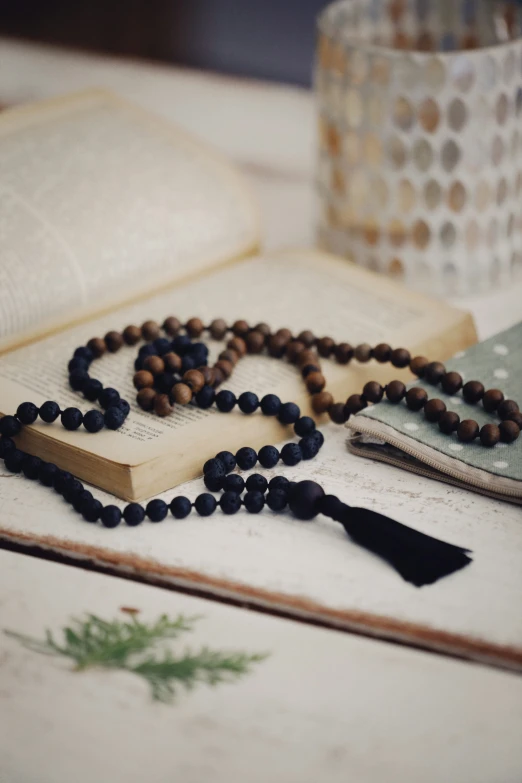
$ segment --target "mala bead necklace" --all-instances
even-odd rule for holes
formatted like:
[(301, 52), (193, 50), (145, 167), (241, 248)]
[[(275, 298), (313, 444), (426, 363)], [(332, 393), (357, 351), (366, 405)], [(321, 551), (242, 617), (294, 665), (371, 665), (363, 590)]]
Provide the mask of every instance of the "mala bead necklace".
[[(298, 366), (310, 395), (315, 414), (327, 413), (333, 422), (342, 424), (369, 404), (377, 404), (385, 397), (393, 404), (404, 402), (411, 411), (423, 412), (426, 419), (437, 424), (441, 432), (467, 443), (478, 438), (483, 446), (490, 447), (501, 441), (509, 444), (519, 437), (522, 419), (518, 404), (496, 389), (486, 391), (478, 380), (465, 383), (457, 372), (446, 372), (444, 365), (382, 343), (378, 345), (337, 343), (330, 337), (317, 338), (307, 329), (295, 336), (286, 328), (273, 333), (264, 322), (252, 328), (242, 319), (230, 326), (222, 319), (214, 319), (208, 327), (198, 318), (192, 318), (183, 325), (176, 317), (168, 317), (161, 328), (155, 321), (147, 321), (140, 327), (130, 325), (121, 333), (113, 330), (77, 349), (68, 364), (70, 386), (92, 402), (97, 401), (102, 410), (94, 409), (84, 413), (72, 406), (62, 410), (56, 402), (48, 401), (39, 407), (28, 401), (20, 404), (15, 414), (0, 418), (0, 455), (7, 469), (53, 488), (89, 523), (100, 521), (107, 529), (117, 527), (123, 518), (128, 526), (138, 526), (146, 517), (152, 522), (164, 521), (169, 512), (177, 519), (184, 519), (194, 510), (201, 516), (209, 516), (219, 508), (226, 515), (237, 513), (242, 506), (250, 513), (258, 513), (266, 506), (276, 513), (289, 509), (298, 518), (306, 521), (321, 513), (341, 523), (352, 540), (386, 560), (408, 581), (417, 586), (427, 585), (466, 566), (471, 560), (466, 549), (440, 541), (368, 509), (350, 507), (312, 481), (293, 482), (280, 475), (268, 480), (258, 472), (244, 480), (234, 469), (251, 470), (259, 463), (263, 468), (274, 468), (279, 461), (291, 467), (316, 456), (325, 439), (312, 418), (302, 415), (294, 402), (283, 403), (275, 394), (266, 394), (260, 401), (256, 393), (245, 391), (238, 397), (229, 390), (216, 391), (232, 373), (237, 362), (247, 354), (267, 353)], [(286, 443), (280, 451), (270, 444), (258, 450), (243, 446), (235, 455), (223, 450), (203, 465), (204, 482), (209, 492), (201, 493), (192, 504), (185, 496), (177, 496), (168, 504), (159, 498), (149, 501), (145, 508), (139, 503), (129, 503), (122, 512), (116, 505), (103, 506), (72, 474), (17, 448), (14, 439), (23, 427), (40, 419), (49, 425), (59, 419), (67, 430), (84, 429), (93, 434), (104, 428), (119, 430), (131, 409), (115, 388), (107, 387), (89, 374), (90, 364), (107, 352), (116, 353), (123, 345), (134, 346), (144, 339), (135, 361), (134, 383), (138, 406), (159, 416), (170, 415), (177, 405), (191, 404), (206, 410), (214, 405), (225, 414), (237, 407), (248, 416), (260, 409), (264, 416), (275, 416), (284, 425), (292, 425), (299, 441)], [(461, 391), (465, 400), (497, 415), (501, 423), (480, 426), (472, 419), (462, 421), (437, 398), (430, 399), (422, 387), (407, 388), (402, 381), (394, 380), (384, 386), (373, 380), (365, 384), (360, 394), (351, 394), (345, 402), (334, 402), (321, 371), (320, 358), (332, 358), (344, 366), (354, 359), (364, 363), (371, 359), (400, 368), (408, 367), (417, 376), (453, 395)], [(213, 366), (208, 365), (208, 347), (198, 339), (206, 331), (214, 340), (229, 340)], [(219, 501), (209, 493), (222, 491)]]

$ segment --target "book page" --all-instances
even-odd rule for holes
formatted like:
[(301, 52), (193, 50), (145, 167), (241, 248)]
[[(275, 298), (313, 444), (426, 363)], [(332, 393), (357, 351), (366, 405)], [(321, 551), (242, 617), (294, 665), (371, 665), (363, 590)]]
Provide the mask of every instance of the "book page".
[(248, 191), (231, 166), (183, 133), (143, 111), (102, 92), (93, 92), (6, 112), (0, 118), (0, 348), (88, 313), (98, 311), (154, 289), (165, 283), (192, 276), (213, 265), (222, 264), (254, 249), (258, 241), (257, 215)]

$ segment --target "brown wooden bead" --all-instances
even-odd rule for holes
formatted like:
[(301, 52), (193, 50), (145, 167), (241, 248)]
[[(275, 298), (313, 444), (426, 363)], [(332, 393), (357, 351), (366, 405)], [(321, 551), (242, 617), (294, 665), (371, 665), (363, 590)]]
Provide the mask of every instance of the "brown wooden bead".
[(187, 322), (185, 326), (187, 333), (190, 337), (195, 338), (199, 337), (202, 333), (204, 329), (204, 325), (201, 319), (196, 317), (191, 317)]
[(147, 370), (154, 375), (157, 375), (165, 371), (165, 363), (162, 357), (155, 355), (151, 355), (146, 357), (143, 363), (144, 370)]
[(126, 344), (130, 346), (134, 346), (142, 339), (142, 335), (141, 328), (135, 325), (130, 324), (124, 329), (122, 333), (123, 339)]
[(246, 336), (250, 330), (248, 323), (244, 320), (240, 319), (235, 321), (232, 327), (232, 330), (235, 336), (242, 337)]
[(153, 403), (154, 411), (158, 416), (163, 417), (167, 416), (172, 412), (173, 408), (170, 402), (169, 396), (166, 394), (157, 394), (155, 398)]
[(479, 436), (479, 427), (476, 421), (469, 419), (461, 421), (457, 429), (457, 435), (459, 440), (463, 442), (470, 442)]
[(348, 364), (354, 356), (354, 349), (349, 343), (343, 342), (344, 343), (337, 344), (334, 348), (333, 353), (337, 362), (342, 365)]
[(291, 341), (293, 338), (292, 332), (287, 328), (281, 328), (276, 331), (275, 335), (284, 339), (287, 343)]
[(505, 399), (499, 406), (497, 412), (500, 419), (503, 420), (510, 418), (511, 414), (519, 412), (519, 407), (516, 401), (509, 399)]
[(321, 357), (328, 358), (332, 353), (335, 347), (335, 342), (332, 338), (328, 337), (322, 337), (317, 342), (317, 348), (318, 352)]
[(173, 316), (169, 316), (171, 317), (167, 317), (163, 323), (163, 328), (166, 333), (170, 336), (176, 336), (179, 332), (182, 325), (179, 319)]
[(441, 387), (444, 392), (451, 395), (455, 395), (462, 387), (463, 381), (462, 376), (458, 373), (454, 371), (446, 372), (442, 377), (441, 382)]
[(239, 360), (239, 354), (235, 351), (231, 349), (226, 349), (219, 354), (218, 358), (221, 360), (226, 360), (230, 362), (235, 366)]
[(144, 410), (148, 411), (152, 409), (154, 404), (154, 401), (156, 397), (156, 393), (154, 389), (150, 387), (143, 387), (138, 393), (136, 399), (139, 406)]
[(330, 418), (334, 423), (338, 424), (342, 424), (346, 422), (349, 418), (349, 414), (344, 403), (335, 403), (330, 406), (328, 410), (328, 414)]
[(268, 351), (269, 355), (275, 358), (281, 358), (285, 354), (288, 341), (282, 336), (278, 336), (277, 334), (271, 336), (268, 340)]
[(151, 341), (159, 337), (160, 333), (160, 327), (156, 322), (152, 320), (148, 320), (142, 324), (141, 329), (142, 335), (145, 340)]
[(506, 443), (510, 443), (514, 441), (519, 437), (520, 433), (520, 428), (515, 421), (505, 420), (500, 423), (498, 427), (501, 441)]
[(404, 368), (408, 366), (410, 362), (411, 358), (410, 352), (406, 349), (402, 348), (397, 348), (392, 351), (391, 356), (391, 363), (394, 367), (399, 368)]
[(519, 411), (515, 411), (510, 413), (509, 414), (505, 420), (515, 422), (519, 427), (522, 431), (522, 415)]
[(371, 346), (367, 343), (363, 343), (356, 346), (354, 350), (354, 355), (357, 360), (362, 363), (366, 363), (371, 359), (373, 354), (373, 350)]
[(468, 381), (463, 387), (462, 393), (465, 400), (467, 402), (470, 404), (475, 404), (480, 401), (484, 394), (485, 390), (483, 384), (478, 381)]
[(429, 359), (423, 356), (415, 356), (410, 362), (410, 371), (418, 377), (423, 377), (425, 369), (429, 363), (430, 365)]
[(429, 384), (435, 385), (439, 384), (446, 373), (445, 366), (440, 362), (429, 362), (425, 367), (423, 376)]
[(212, 369), (214, 377), (212, 385), (215, 389), (224, 382), (226, 378), (225, 374), (219, 367), (215, 366)]
[(143, 388), (152, 387), (154, 383), (154, 377), (150, 371), (144, 370), (139, 370), (133, 377), (133, 383), (135, 388), (139, 390)]
[(87, 346), (92, 352), (93, 356), (96, 358), (100, 357), (106, 352), (107, 348), (105, 341), (101, 338), (93, 338), (88, 341)]
[(306, 385), (307, 389), (311, 394), (315, 394), (322, 391), (326, 385), (326, 381), (322, 373), (318, 372), (312, 372), (307, 376), (306, 381)]
[(483, 409), (490, 413), (491, 413), (497, 410), (497, 409), (504, 399), (504, 395), (501, 390), (497, 389), (491, 389), (486, 391), (482, 399)]
[(316, 338), (312, 331), (308, 330), (302, 330), (297, 337), (297, 340), (304, 343), (304, 345), (308, 348), (314, 345)]
[(184, 373), (183, 378), (184, 382), (191, 387), (193, 393), (198, 393), (205, 384), (205, 379), (203, 374), (199, 370), (193, 369)]
[(310, 364), (317, 365), (318, 359), (317, 353), (312, 349), (305, 349), (298, 354), (297, 359), (297, 364), (300, 369), (304, 368), (306, 365)]
[(487, 447), (492, 447), (497, 444), (500, 440), (500, 431), (497, 425), (492, 423), (488, 423), (483, 426), (480, 430), (480, 440), (482, 444)]
[(312, 396), (311, 401), (313, 411), (317, 414), (322, 414), (328, 411), (330, 407), (334, 402), (333, 397), (328, 391), (322, 391)]
[(401, 380), (395, 380), (386, 385), (386, 397), (391, 403), (396, 404), (400, 402), (405, 397), (406, 393), (406, 386)]
[(187, 384), (183, 383), (176, 383), (173, 387), (171, 392), (173, 400), (180, 405), (186, 405), (190, 403), (192, 399), (193, 394), (191, 388)]
[(363, 390), (363, 395), (367, 401), (375, 404), (381, 401), (383, 397), (384, 391), (383, 387), (378, 382), (374, 381), (369, 381), (364, 385)]
[(122, 347), (124, 343), (123, 337), (121, 333), (116, 331), (109, 331), (104, 338), (105, 343), (109, 352), (114, 353), (118, 351)]
[(164, 354), (162, 358), (164, 363), (165, 368), (168, 372), (175, 373), (180, 371), (182, 367), (182, 361), (181, 357), (177, 354), (173, 352), (169, 352)]
[(254, 327), (254, 331), (260, 332), (264, 337), (266, 337), (270, 336), (271, 332), (270, 326), (264, 322), (260, 322)]
[(355, 414), (367, 407), (367, 403), (363, 397), (359, 394), (352, 394), (347, 399), (345, 408), (347, 413), (351, 415)]
[(451, 411), (445, 411), (441, 416), (438, 421), (439, 430), (445, 434), (450, 434), (454, 432), (458, 427), (460, 422), (460, 417), (455, 413)]
[(304, 344), (298, 341), (294, 340), (287, 345), (286, 353), (288, 360), (292, 363), (297, 361), (299, 354), (305, 350)]
[(423, 388), (419, 387), (414, 387), (409, 389), (406, 393), (406, 402), (409, 409), (414, 411), (418, 411), (422, 409), (428, 400), (428, 396), (426, 392)]
[(373, 357), (380, 363), (384, 363), (390, 361), (392, 351), (391, 346), (385, 343), (379, 343), (373, 350)]
[(215, 369), (219, 369), (223, 374), (225, 378), (229, 378), (233, 371), (234, 366), (233, 366), (232, 362), (225, 360), (218, 360), (214, 366)]
[(196, 369), (203, 375), (206, 384), (211, 386), (214, 384), (215, 378), (214, 370), (207, 366), (203, 366)]
[(424, 407), (424, 414), (426, 419), (431, 422), (437, 422), (440, 418), (446, 411), (446, 405), (441, 399), (435, 398), (427, 401)]
[(227, 348), (234, 350), (238, 353), (241, 358), (247, 353), (247, 347), (245, 341), (240, 337), (232, 337), (227, 343)]
[(261, 332), (253, 330), (245, 337), (245, 341), (247, 346), (247, 351), (252, 354), (259, 354), (262, 352), (265, 345), (265, 336)]
[(227, 322), (223, 319), (219, 318), (213, 320), (210, 325), (210, 329), (209, 329), (211, 337), (216, 340), (220, 340), (224, 338), (228, 330)]

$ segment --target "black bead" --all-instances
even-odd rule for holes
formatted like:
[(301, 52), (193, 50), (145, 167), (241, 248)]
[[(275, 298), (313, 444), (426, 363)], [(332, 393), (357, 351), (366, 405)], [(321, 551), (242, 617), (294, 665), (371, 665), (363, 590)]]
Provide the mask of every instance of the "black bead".
[(153, 341), (153, 345), (158, 355), (161, 356), (171, 351), (171, 342), (168, 338), (160, 337)]
[(231, 472), (236, 466), (236, 461), (234, 456), (231, 452), (227, 451), (221, 451), (216, 455), (216, 459), (220, 460), (223, 464), (227, 473)]
[(84, 383), (83, 388), (83, 394), (86, 399), (92, 402), (97, 400), (100, 393), (103, 389), (102, 383), (98, 380), (94, 378), (89, 378), (89, 380)]
[(278, 489), (283, 490), (288, 495), (289, 487), (291, 482), (284, 476), (276, 476), (270, 480), (269, 485), (269, 491), (274, 491), (272, 490)]
[(125, 521), (128, 526), (137, 526), (144, 520), (145, 516), (145, 511), (141, 504), (137, 503), (129, 503), (125, 508), (123, 512), (123, 517)]
[(77, 512), (82, 513), (82, 509), (88, 506), (93, 499), (94, 499), (92, 493), (88, 490), (83, 489), (83, 490), (77, 493), (73, 499), (72, 502), (73, 507)]
[(310, 435), (303, 438), (299, 441), (299, 445), (304, 460), (312, 459), (316, 456), (320, 448), (318, 441)]
[(118, 526), (121, 520), (121, 511), (117, 506), (113, 505), (109, 505), (104, 507), (101, 511), (100, 518), (102, 523), (104, 527), (109, 528), (114, 528)]
[(73, 355), (75, 358), (79, 358), (83, 359), (88, 363), (92, 362), (94, 357), (92, 352), (90, 348), (86, 346), (83, 346), (76, 348)]
[(39, 469), (41, 464), (40, 458), (27, 454), (26, 454), (22, 462), (22, 471), (26, 477), (33, 480), (38, 478)]
[(88, 372), (84, 370), (76, 369), (71, 372), (69, 376), (69, 383), (72, 389), (76, 391), (82, 391), (85, 385), (90, 379)]
[(81, 510), (82, 517), (87, 521), (93, 523), (97, 521), (100, 517), (103, 507), (101, 502), (97, 499), (93, 499), (84, 505)]
[(219, 501), (222, 512), (228, 515), (234, 514), (238, 512), (241, 506), (241, 499), (240, 495), (235, 492), (231, 491), (224, 492)]
[(19, 405), (17, 409), (16, 416), (23, 425), (30, 425), (37, 419), (38, 415), (38, 409), (36, 405), (30, 402), (24, 402)]
[(289, 508), (298, 519), (307, 520), (311, 519), (319, 513), (318, 503), (324, 495), (324, 491), (320, 485), (312, 481), (306, 480), (298, 483), (292, 490), (289, 497)]
[(87, 371), (89, 367), (89, 362), (82, 358), (78, 357), (74, 357), (69, 361), (68, 365), (68, 369), (69, 373), (74, 372), (72, 371), (78, 370)]
[(281, 453), (281, 458), (286, 465), (293, 466), (297, 465), (302, 459), (302, 455), (301, 450), (298, 444), (294, 443), (288, 443), (283, 446)]
[(303, 416), (296, 421), (294, 427), (294, 433), (300, 437), (304, 437), (312, 433), (316, 428), (315, 422), (311, 417), (307, 416)]
[(2, 436), (0, 439), (0, 458), (3, 459), (14, 449), (16, 448), (14, 441), (8, 437)]
[(138, 351), (138, 356), (143, 360), (148, 356), (157, 355), (157, 352), (153, 344), (145, 344), (140, 347)]
[(67, 471), (64, 471), (58, 468), (54, 477), (53, 484), (54, 488), (60, 495), (67, 485), (67, 483), (73, 480), (72, 474)]
[(291, 424), (296, 423), (300, 416), (300, 409), (295, 403), (289, 402), (281, 405), (278, 416), (279, 421), (284, 424)]
[(231, 474), (224, 477), (223, 482), (223, 489), (226, 491), (230, 491), (240, 495), (243, 492), (245, 485), (244, 479), (238, 474)]
[(203, 467), (203, 474), (212, 473), (219, 475), (224, 476), (226, 472), (224, 463), (217, 457), (216, 458), (212, 458), (206, 461)]
[(56, 476), (58, 469), (55, 464), (51, 463), (42, 462), (39, 469), (39, 479), (43, 486), (53, 486), (55, 476)]
[(210, 471), (204, 474), (204, 483), (207, 488), (212, 492), (217, 492), (222, 488), (223, 484), (224, 476), (216, 471)]
[(187, 354), (182, 358), (181, 372), (184, 373), (196, 367), (196, 363), (195, 359), (191, 356)]
[(105, 410), (112, 406), (116, 406), (120, 399), (119, 392), (115, 389), (110, 387), (106, 387), (99, 393), (98, 400), (101, 407)]
[(258, 459), (262, 467), (269, 469), (275, 466), (279, 460), (280, 455), (278, 449), (271, 445), (266, 445), (261, 448), (258, 454)]
[(163, 372), (156, 375), (154, 385), (155, 390), (163, 394), (169, 394), (171, 391), (176, 379), (174, 374), (170, 372)]
[(216, 405), (219, 410), (226, 413), (230, 412), (234, 407), (236, 403), (236, 397), (234, 393), (230, 391), (226, 390), (221, 390), (216, 396)]
[(69, 481), (61, 494), (62, 494), (67, 503), (73, 503), (76, 498), (80, 492), (84, 490), (83, 484), (77, 479), (74, 478), (70, 481)]
[(261, 400), (260, 405), (263, 415), (274, 416), (278, 414), (282, 404), (280, 398), (273, 394), (266, 394)]
[(125, 419), (127, 417), (130, 411), (130, 405), (127, 400), (124, 399), (120, 399), (116, 406), (122, 413)]
[(82, 423), (83, 417), (81, 412), (78, 408), (71, 407), (64, 410), (61, 415), (61, 421), (64, 428), (68, 430), (73, 431), (79, 428)]
[(93, 433), (100, 431), (104, 426), (104, 415), (98, 410), (94, 409), (89, 411), (84, 415), (83, 420), (83, 424), (85, 428), (88, 432)]
[(5, 466), (8, 471), (15, 473), (21, 472), (23, 460), (26, 454), (20, 450), (15, 448), (16, 449), (11, 450), (5, 458)]
[(252, 474), (247, 478), (246, 483), (246, 488), (248, 492), (257, 491), (263, 493), (265, 493), (267, 489), (268, 485), (267, 479), (263, 475), (259, 474)]
[(321, 448), (324, 443), (324, 437), (323, 433), (319, 430), (316, 429), (312, 434), (307, 437), (312, 438), (318, 443), (319, 450)]
[(217, 504), (216, 500), (214, 496), (208, 493), (202, 493), (196, 498), (195, 505), (196, 510), (200, 516), (209, 516), (215, 511)]
[(244, 499), (244, 505), (246, 509), (249, 513), (258, 513), (262, 510), (265, 501), (264, 496), (261, 492), (255, 491), (250, 491), (245, 494)]
[(210, 408), (214, 401), (215, 397), (215, 392), (213, 388), (208, 385), (204, 385), (196, 395), (195, 400), (198, 406), (202, 409), (206, 409)]
[(250, 447), (241, 447), (236, 454), (236, 460), (237, 464), (241, 470), (249, 470), (254, 467), (257, 461), (257, 455), (255, 451)]
[(284, 490), (280, 489), (274, 489), (269, 491), (266, 497), (266, 503), (272, 511), (282, 511), (286, 506), (288, 501), (287, 494)]
[(184, 496), (177, 496), (171, 501), (170, 505), (170, 509), (173, 516), (178, 519), (182, 519), (187, 517), (190, 513), (192, 508), (190, 500)]
[(19, 420), (14, 416), (10, 415), (5, 415), (0, 420), (0, 435), (7, 437), (12, 437), (17, 435), (21, 430), (21, 424)]
[(58, 403), (51, 401), (47, 401), (39, 408), (39, 415), (42, 420), (47, 423), (51, 423), (56, 420), (60, 413), (60, 409)]
[(166, 502), (160, 499), (154, 499), (149, 501), (146, 507), (146, 513), (151, 522), (158, 522), (163, 520), (167, 516), (169, 508)]
[(123, 412), (117, 405), (113, 405), (107, 409), (104, 415), (104, 419), (105, 425), (108, 429), (115, 430), (119, 429), (123, 424), (125, 420), (125, 416)]
[(243, 413), (248, 414), (252, 414), (259, 406), (259, 399), (257, 395), (252, 392), (244, 392), (239, 396), (238, 401), (238, 406)]
[(183, 356), (191, 346), (191, 342), (190, 338), (186, 335), (178, 335), (172, 340), (171, 344), (172, 348), (179, 356)]

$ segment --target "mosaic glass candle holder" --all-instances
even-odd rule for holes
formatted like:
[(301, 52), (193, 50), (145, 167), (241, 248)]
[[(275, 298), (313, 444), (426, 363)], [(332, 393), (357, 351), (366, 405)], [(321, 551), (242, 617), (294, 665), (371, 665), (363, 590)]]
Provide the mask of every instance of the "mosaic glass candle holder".
[(343, 0), (327, 7), (320, 16), (315, 80), (319, 117), (319, 153), (317, 179), (319, 201), (318, 242), (323, 247), (368, 268), (404, 280), (408, 285), (443, 296), (460, 295), (484, 290), (522, 278), (522, 4), (489, 0)]

